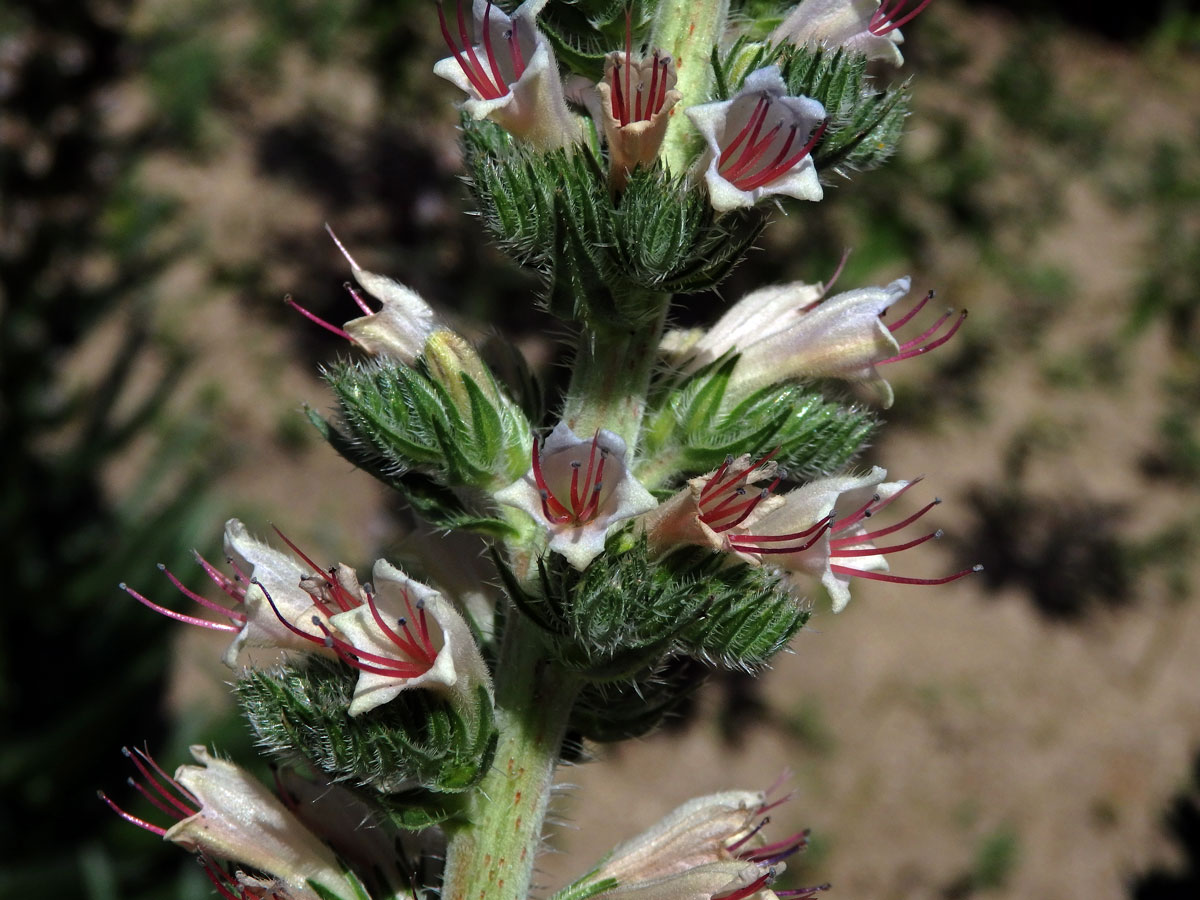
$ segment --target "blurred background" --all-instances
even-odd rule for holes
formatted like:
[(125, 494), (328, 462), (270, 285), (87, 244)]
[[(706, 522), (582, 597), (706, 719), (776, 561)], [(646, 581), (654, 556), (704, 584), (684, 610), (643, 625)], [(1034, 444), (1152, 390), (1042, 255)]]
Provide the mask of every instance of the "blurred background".
[[(828, 191), (826, 201), (782, 214), (722, 292), (727, 300), (772, 280), (826, 278), (845, 247), (854, 247), (842, 288), (913, 275), (915, 289), (972, 311), (966, 327), (945, 349), (891, 369), (899, 398), (868, 457), (901, 478), (923, 474), (948, 538), (902, 559), (903, 574), (935, 575), (979, 560), (987, 573), (936, 590), (863, 583), (845, 614), (819, 613), (765, 680), (714, 680), (669, 730), (569, 770), (542, 883), (554, 889), (690, 795), (733, 787), (765, 787), (789, 770), (795, 800), (774, 814), (777, 829), (812, 827), (812, 848), (789, 870), (787, 887), (831, 881), (838, 898), (1194, 898), (1200, 895), (1200, 604), (1200, 12), (1170, 0), (1127, 7), (1115, 20), (1082, 0), (968, 4), (938, 0), (906, 32), (904, 77), (913, 77), (914, 116), (896, 162)], [(157, 562), (201, 587), (191, 549), (218, 556), (222, 521), (237, 514), (261, 534), (275, 522), (319, 560), (365, 565), (381, 552), (401, 561), (426, 539), (378, 485), (323, 446), (300, 410), (331, 405), (317, 368), (350, 350), (282, 305), (284, 293), (336, 323), (351, 317), (344, 263), (321, 228), (328, 221), (364, 266), (404, 280), (476, 336), (509, 335), (536, 367), (553, 366), (560, 329), (531, 302), (537, 283), (490, 248), (468, 206), (455, 139), (455, 90), (429, 73), (443, 47), (428, 3), (374, 0), (37, 0), (0, 7), (0, 569), (8, 574), (0, 652), (0, 898), (204, 898), (212, 892), (193, 860), (117, 819), (95, 798), (97, 788), (127, 800), (122, 744), (145, 745), (170, 769), (199, 741), (248, 761), (254, 755), (216, 659), (222, 641), (149, 613), (116, 588), (121, 580), (165, 604), (177, 601)], [(686, 300), (679, 319), (703, 322), (726, 300), (703, 296)]]

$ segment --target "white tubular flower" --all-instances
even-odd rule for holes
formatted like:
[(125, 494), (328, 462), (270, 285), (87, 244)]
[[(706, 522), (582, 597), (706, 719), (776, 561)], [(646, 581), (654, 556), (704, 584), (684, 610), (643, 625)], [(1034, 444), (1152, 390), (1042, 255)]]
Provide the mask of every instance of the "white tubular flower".
[(884, 288), (872, 287), (845, 292), (813, 305), (811, 286), (799, 285), (791, 294), (797, 302), (790, 314), (780, 315), (762, 337), (752, 341), (745, 333), (729, 349), (735, 347), (741, 355), (732, 377), (738, 392), (747, 393), (788, 378), (837, 378), (863, 383), (871, 388), (881, 406), (888, 409), (895, 398), (890, 385), (877, 371), (876, 366), (898, 355), (901, 347), (879, 316), (909, 292), (911, 281), (906, 277), (894, 281)]
[(599, 96), (598, 113), (609, 150), (610, 168), (610, 183), (615, 190), (622, 190), (628, 181), (628, 176), (637, 166), (651, 166), (658, 157), (670, 119), (671, 112), (682, 96), (675, 88), (677, 77), (671, 56), (655, 49), (650, 57), (633, 61), (631, 39), (627, 34), (626, 52), (611, 52), (605, 58), (603, 79), (595, 88)]
[(665, 355), (685, 373), (693, 372), (734, 350), (741, 352), (760, 341), (788, 328), (796, 322), (797, 317), (820, 301), (825, 293), (824, 285), (796, 283), (769, 286), (752, 292), (737, 302), (708, 330), (697, 329), (667, 332), (660, 347)]
[(197, 745), (189, 748), (198, 765), (181, 765), (171, 779), (146, 752), (123, 750), (145, 780), (145, 786), (134, 784), (162, 812), (178, 820), (167, 828), (133, 817), (101, 793), (101, 799), (126, 820), (200, 855), (214, 884), (263, 884), (257, 879), (239, 872), (235, 879), (213, 866), (211, 860), (225, 860), (244, 865), (273, 877), (271, 884), (292, 900), (320, 900), (310, 884), (316, 884), (334, 896), (350, 900), (362, 894), (343, 871), (332, 850), (308, 830), (271, 791), (237, 765), (210, 755), (205, 747)]
[[(759, 518), (784, 501), (770, 494), (779, 483), (783, 474), (769, 456), (753, 463), (748, 453), (736, 459), (730, 458), (714, 472), (690, 480), (685, 488), (650, 512), (641, 520), (651, 551), (657, 555), (688, 544), (720, 550), (725, 548), (725, 533), (738, 533), (750, 529)], [(755, 487), (761, 481), (770, 481), (769, 486)]]
[(751, 73), (733, 99), (694, 106), (685, 111), (708, 145), (697, 162), (695, 171), (703, 175), (713, 207), (718, 213), (754, 205), (766, 196), (783, 195), (805, 200), (820, 201), (823, 193), (810, 153), (825, 131), (827, 123), (824, 107), (812, 98), (786, 96), (786, 85), (776, 67), (767, 67)]
[(348, 287), (353, 298), (365, 314), (344, 324), (344, 332), (348, 339), (369, 353), (390, 358), (410, 366), (423, 354), (426, 343), (431, 335), (446, 328), (434, 311), (416, 292), (388, 277), (367, 271), (357, 263), (331, 229), (327, 228), (329, 234), (350, 265), (355, 279), (366, 292), (383, 304), (379, 312), (373, 312), (353, 288)]
[(465, 22), (462, 0), (457, 0), (457, 39), (453, 36), (439, 3), (438, 11), (443, 37), (451, 52), (451, 56), (438, 61), (433, 70), (435, 74), (451, 82), (469, 95), (463, 106), (474, 119), (490, 118), (515, 136), (544, 151), (562, 148), (578, 140), (581, 133), (579, 123), (566, 106), (562, 84), (552, 48), (546, 39), (536, 28), (534, 22), (547, 0), (527, 0), (510, 16), (487, 0), (474, 0), (473, 23), (477, 42), (472, 42)]
[[(850, 601), (849, 581), (855, 577), (901, 584), (938, 585), (954, 581), (983, 567), (974, 566), (945, 577), (927, 579), (892, 575), (886, 557), (942, 536), (940, 529), (897, 544), (880, 546), (875, 542), (914, 523), (940, 502), (937, 498), (897, 524), (870, 530), (874, 517), (918, 482), (914, 481), (884, 482), (886, 471), (876, 466), (864, 476), (835, 476), (811, 482), (782, 496), (784, 502), (757, 520), (752, 528), (727, 535), (726, 546), (749, 564), (777, 566), (790, 576), (805, 576), (818, 580), (830, 597), (833, 612), (840, 612)], [(800, 585), (792, 580), (799, 593)]]
[(490, 692), (490, 676), (465, 619), (438, 591), (414, 580), (384, 560), (378, 560), (373, 571), (375, 594), (368, 594), (366, 603), (330, 617), (325, 639), (342, 658), (360, 672), (348, 714), (356, 717), (394, 699), (403, 691), (415, 689), (435, 690), (472, 706), (476, 703), (475, 689), (482, 684)]
[(527, 474), (495, 494), (497, 502), (523, 510), (549, 532), (549, 549), (565, 556), (572, 566), (582, 570), (602, 551), (608, 530), (615, 524), (653, 509), (657, 504), (654, 498), (632, 475), (625, 466), (626, 445), (618, 435), (601, 428), (590, 441), (579, 437), (561, 421), (539, 447), (536, 438), (533, 443), (531, 468)]
[(616, 885), (596, 895), (603, 898), (638, 900), (742, 900), (750, 897), (771, 900), (776, 896), (768, 887), (784, 868), (783, 859), (806, 847), (807, 831), (767, 844), (761, 833), (768, 820), (762, 815), (776, 803), (769, 803), (762, 792), (730, 791), (693, 799), (671, 812), (650, 829), (618, 846), (586, 877), (590, 883), (612, 880)]
[(948, 310), (919, 334), (900, 343), (894, 335), (917, 315), (934, 296), (930, 291), (895, 321), (888, 323), (883, 318), (889, 309), (909, 292), (911, 280), (905, 276), (885, 286), (846, 291), (824, 300), (825, 286), (796, 283), (765, 288), (751, 293), (734, 305), (707, 333), (694, 335), (685, 331), (668, 336), (662, 348), (666, 356), (688, 374), (732, 351), (741, 355), (730, 380), (731, 396), (744, 396), (767, 385), (793, 378), (835, 378), (865, 384), (883, 408), (889, 408), (895, 398), (890, 384), (878, 373), (877, 366), (901, 361), (932, 351), (951, 339), (966, 319), (966, 310), (956, 316)]
[(303, 568), (290, 556), (251, 536), (243, 523), (235, 518), (226, 522), (224, 538), (225, 551), (243, 580), (228, 582), (242, 587), (240, 615), (244, 616), (240, 629), (223, 658), (226, 665), (234, 668), (243, 647), (275, 648), (311, 651), (315, 650), (313, 643), (296, 633), (295, 626), (323, 613), (314, 602), (314, 598), (301, 584), (313, 575), (312, 570)]
[(904, 41), (898, 28), (916, 17), (931, 0), (920, 0), (912, 10), (906, 10), (910, 0), (887, 0), (881, 5), (880, 0), (802, 0), (769, 37), (768, 42), (774, 45), (787, 42), (800, 46), (840, 48), (899, 66), (904, 62), (898, 45)]

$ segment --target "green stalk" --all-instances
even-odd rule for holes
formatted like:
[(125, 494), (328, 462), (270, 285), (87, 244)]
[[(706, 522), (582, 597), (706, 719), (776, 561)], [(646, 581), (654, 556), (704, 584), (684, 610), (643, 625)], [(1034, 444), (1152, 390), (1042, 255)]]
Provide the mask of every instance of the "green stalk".
[(623, 328), (604, 325), (584, 329), (580, 336), (570, 384), (562, 418), (577, 435), (586, 437), (603, 427), (623, 437), (631, 455), (636, 449), (646, 405), (646, 396), (664, 326), (671, 295), (649, 295), (646, 302), (661, 304), (656, 316), (650, 324), (636, 328)]
[(441, 896), (446, 900), (525, 900), (528, 894), (557, 763), (570, 712), (580, 686), (576, 678), (554, 667), (543, 658), (536, 626), (515, 612), (510, 615), (496, 667), (496, 707), (500, 738), (493, 767), (475, 790), (469, 824), (457, 828), (447, 848), (447, 867)]
[(678, 79), (675, 88), (684, 96), (677, 108), (679, 113), (672, 116), (661, 153), (671, 173), (683, 172), (692, 156), (691, 147), (696, 138), (695, 131), (683, 110), (690, 106), (706, 102), (709, 98), (712, 77), (711, 56), (713, 48), (717, 46), (724, 31), (729, 11), (729, 0), (661, 0), (657, 8), (651, 36), (651, 45), (666, 51), (674, 57)]

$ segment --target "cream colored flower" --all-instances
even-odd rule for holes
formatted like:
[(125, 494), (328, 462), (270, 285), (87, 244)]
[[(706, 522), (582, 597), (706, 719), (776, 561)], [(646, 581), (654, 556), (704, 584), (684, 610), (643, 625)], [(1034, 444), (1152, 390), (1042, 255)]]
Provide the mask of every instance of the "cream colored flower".
[(317, 900), (318, 896), (308, 884), (313, 882), (347, 900), (357, 896), (353, 885), (343, 872), (332, 851), (303, 826), (272, 792), (235, 764), (212, 756), (203, 746), (192, 746), (191, 753), (200, 765), (183, 765), (175, 771), (174, 782), (185, 790), (198, 810), (166, 830), (163, 837), (189, 850), (246, 865), (279, 879), (295, 899)]
[(880, 0), (803, 0), (768, 38), (770, 44), (789, 42), (799, 46), (822, 47), (833, 49), (843, 48), (851, 52), (860, 53), (871, 59), (880, 59), (898, 66), (904, 62), (899, 46), (904, 40), (898, 29), (922, 11), (930, 0), (923, 0), (910, 10), (906, 10), (910, 0), (887, 0), (881, 5)]
[(579, 122), (566, 106), (562, 83), (551, 45), (536, 28), (534, 22), (547, 0), (527, 0), (516, 9), (511, 17), (489, 0), (474, 0), (473, 13), (475, 41), (468, 35), (461, 4), (458, 0), (457, 36), (453, 36), (439, 4), (438, 9), (443, 35), (452, 55), (435, 63), (433, 73), (453, 83), (468, 95), (463, 107), (475, 119), (491, 119), (515, 136), (544, 151), (565, 147), (577, 141), (581, 134)]
[(535, 438), (532, 450), (532, 464), (528, 473), (494, 495), (498, 502), (524, 511), (547, 530), (549, 549), (563, 555), (576, 569), (584, 569), (603, 549), (608, 530), (615, 524), (653, 509), (657, 504), (652, 495), (634, 478), (625, 466), (626, 444), (616, 433), (600, 429), (590, 441), (579, 437), (561, 421), (539, 447)]
[(470, 629), (461, 614), (438, 591), (414, 580), (384, 560), (378, 560), (372, 573), (375, 592), (362, 606), (331, 616), (329, 640), (342, 658), (360, 671), (348, 714), (356, 717), (396, 698), (403, 690), (430, 689), (474, 707), (477, 687), (483, 686), (490, 692), (490, 677)]
[(856, 577), (899, 584), (942, 585), (983, 569), (977, 565), (940, 578), (915, 578), (891, 574), (886, 557), (942, 536), (940, 529), (894, 544), (880, 540), (917, 521), (941, 501), (935, 499), (899, 522), (880, 528), (876, 516), (918, 482), (914, 481), (883, 482), (887, 472), (877, 466), (864, 476), (835, 476), (810, 482), (782, 496), (783, 502), (757, 520), (751, 530), (732, 533), (726, 537), (727, 547), (751, 565), (772, 565), (786, 572), (796, 593), (803, 593), (808, 579), (818, 580), (830, 597), (833, 612), (840, 612), (850, 601), (849, 581)]
[(778, 68), (769, 67), (751, 73), (733, 99), (694, 106), (685, 111), (708, 145), (696, 164), (695, 171), (703, 176), (713, 208), (719, 212), (752, 206), (767, 196), (782, 195), (805, 200), (819, 201), (824, 195), (810, 153), (824, 132), (827, 117), (822, 104), (811, 98), (790, 96)]
[(366, 314), (344, 324), (344, 335), (368, 353), (391, 358), (406, 365), (411, 365), (423, 354), (426, 342), (435, 333), (446, 328), (434, 311), (416, 292), (388, 277), (367, 271), (357, 263), (331, 229), (327, 228), (329, 234), (350, 265), (355, 279), (366, 292), (383, 304), (379, 312), (373, 312), (352, 289), (351, 294)]
[(623, 189), (631, 172), (638, 166), (649, 167), (657, 160), (674, 107), (683, 96), (675, 89), (677, 77), (671, 56), (656, 50), (647, 58), (633, 60), (631, 50), (628, 46), (626, 52), (611, 52), (605, 58), (603, 79), (595, 88), (599, 98), (596, 109), (609, 150), (610, 184), (616, 191)]
[[(645, 515), (639, 524), (646, 534), (651, 551), (656, 555), (665, 553), (676, 547), (689, 544), (720, 550), (725, 548), (727, 535), (750, 530), (756, 521), (784, 501), (770, 494), (780, 479), (777, 466), (767, 458), (753, 464), (748, 454), (735, 459), (730, 458), (714, 472), (690, 480), (684, 489)], [(762, 481), (771, 481), (769, 486), (757, 487)]]
[(614, 882), (612, 886), (595, 895), (606, 900), (738, 900), (745, 898), (774, 899), (770, 885), (784, 869), (783, 859), (805, 847), (807, 835), (803, 832), (769, 844), (760, 833), (768, 821), (762, 815), (771, 806), (761, 792), (731, 791), (693, 799), (674, 810), (647, 831), (615, 847), (585, 878), (588, 883)]
[(295, 629), (305, 626), (314, 615), (325, 616), (303, 584), (314, 576), (312, 570), (300, 566), (292, 557), (251, 536), (243, 523), (235, 518), (226, 522), (224, 538), (225, 551), (245, 580), (236, 583), (243, 593), (240, 611), (245, 620), (223, 658), (225, 664), (234, 668), (243, 648), (254, 647), (311, 651), (320, 649), (312, 641), (297, 634)]

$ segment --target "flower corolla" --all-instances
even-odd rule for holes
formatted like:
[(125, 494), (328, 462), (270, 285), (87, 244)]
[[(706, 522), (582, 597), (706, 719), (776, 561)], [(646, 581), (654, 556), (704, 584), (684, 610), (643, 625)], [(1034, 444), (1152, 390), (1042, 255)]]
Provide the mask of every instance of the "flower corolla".
[(909, 0), (847, 0), (846, 0), (803, 0), (770, 35), (768, 42), (775, 45), (787, 42), (800, 46), (839, 48), (864, 55), (870, 59), (880, 59), (898, 66), (904, 62), (899, 46), (904, 40), (898, 28), (915, 18), (930, 1), (922, 0), (914, 9), (906, 10)]
[(531, 453), (531, 467), (526, 474), (494, 495), (498, 502), (524, 511), (548, 531), (548, 549), (563, 555), (576, 569), (584, 569), (603, 549), (608, 531), (613, 525), (653, 509), (658, 504), (653, 496), (634, 478), (625, 466), (626, 446), (621, 436), (602, 428), (589, 440), (578, 437), (565, 422), (560, 422), (540, 446), (535, 438)]
[(474, 43), (468, 33), (461, 0), (457, 0), (457, 38), (453, 36), (439, 4), (438, 11), (443, 37), (452, 54), (434, 65), (434, 73), (461, 88), (468, 96), (463, 108), (475, 119), (490, 118), (513, 135), (544, 151), (562, 148), (578, 140), (581, 132), (579, 122), (567, 107), (560, 75), (551, 45), (533, 24), (547, 0), (526, 0), (510, 16), (488, 0), (473, 0)]
[(460, 612), (436, 590), (413, 579), (384, 560), (378, 560), (373, 569), (374, 594), (368, 594), (366, 603), (330, 617), (327, 639), (344, 660), (360, 671), (348, 713), (356, 717), (396, 698), (402, 692), (415, 689), (433, 690), (470, 707), (477, 702), (474, 692), (481, 686), (491, 693), (490, 676), (468, 625)]
[(609, 150), (610, 183), (616, 191), (623, 189), (631, 172), (638, 166), (651, 166), (657, 158), (669, 124), (672, 110), (683, 96), (675, 88), (677, 75), (670, 55), (654, 50), (649, 58), (633, 59), (631, 46), (628, 40), (626, 51), (608, 53), (604, 63), (604, 77), (595, 89), (599, 99), (596, 109)]
[(897, 544), (882, 546), (877, 542), (917, 521), (941, 501), (936, 499), (902, 521), (875, 529), (873, 517), (909, 490), (917, 481), (884, 482), (886, 471), (877, 466), (865, 475), (839, 475), (812, 481), (782, 496), (783, 502), (757, 520), (752, 530), (741, 530), (726, 537), (727, 547), (749, 564), (774, 566), (784, 571), (796, 592), (801, 594), (806, 579), (818, 580), (830, 598), (833, 612), (843, 611), (850, 599), (849, 581), (856, 577), (902, 584), (942, 585), (981, 569), (979, 565), (939, 578), (913, 578), (891, 574), (886, 557), (942, 536), (940, 529)]
[(713, 208), (719, 213), (752, 206), (767, 196), (781, 195), (816, 202), (824, 195), (811, 155), (827, 124), (823, 105), (812, 98), (790, 96), (778, 68), (767, 67), (748, 74), (740, 91), (730, 100), (697, 105), (685, 111), (708, 145), (697, 161), (695, 171), (703, 176)]

